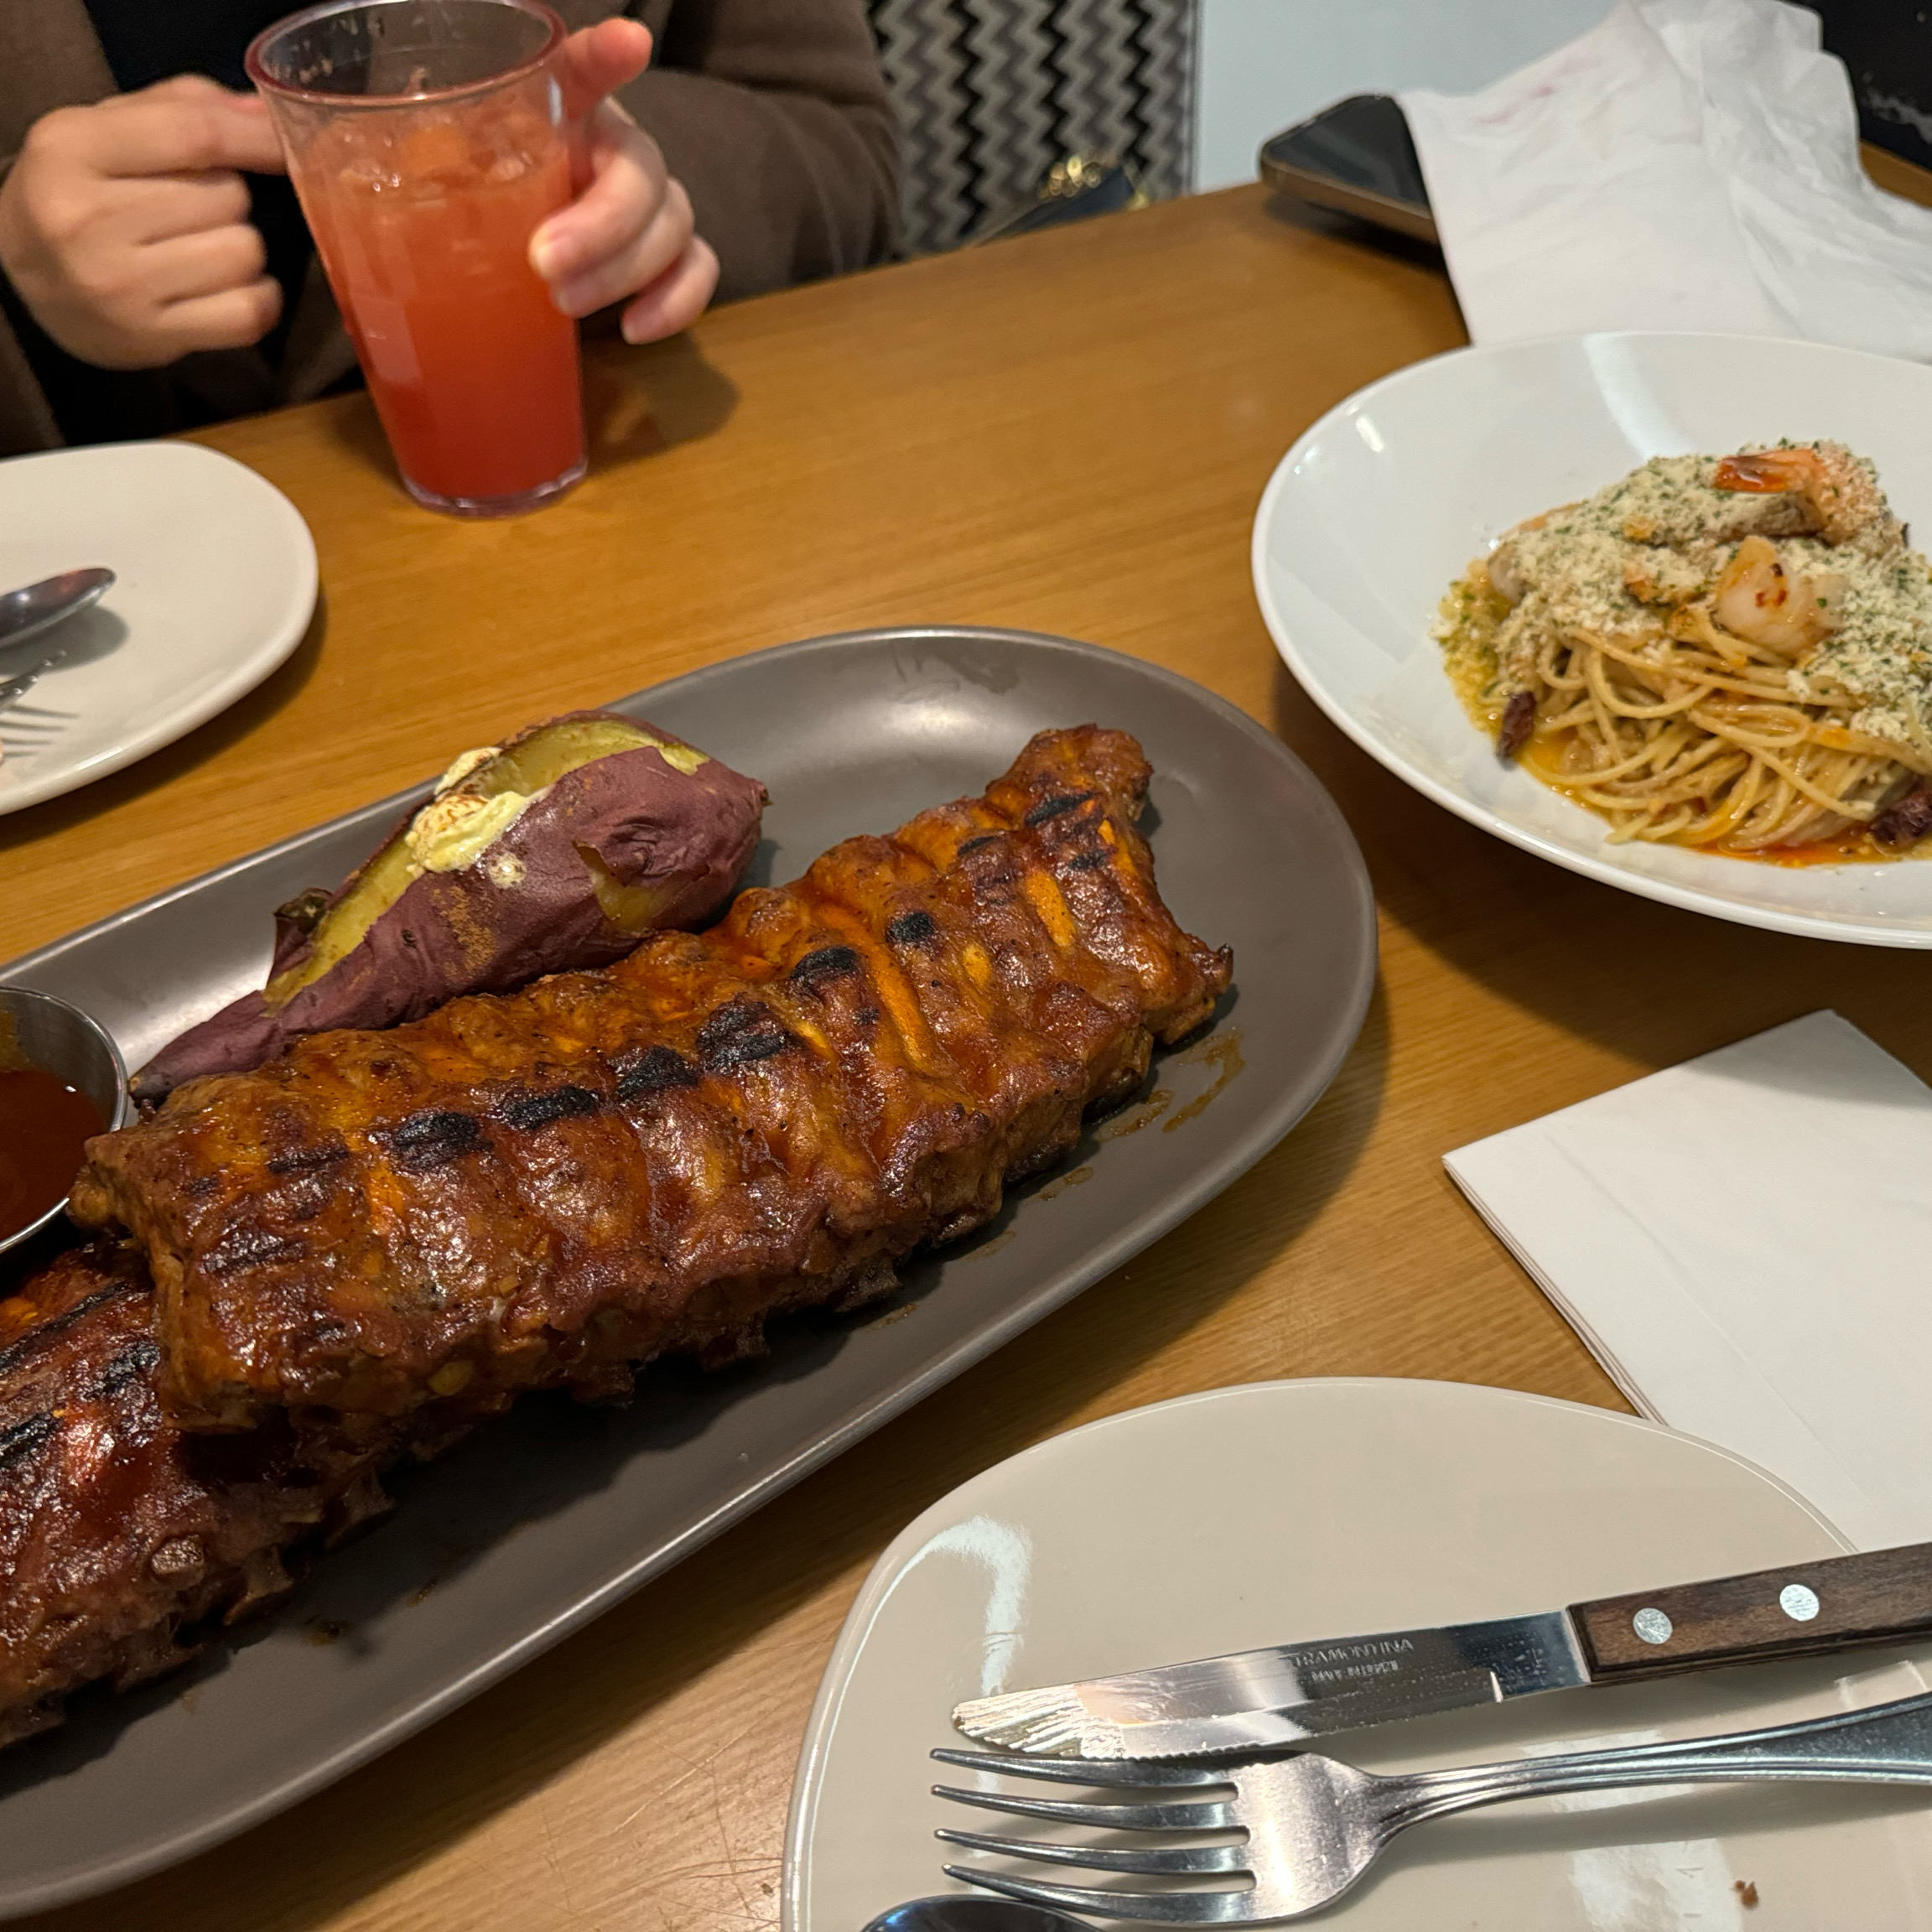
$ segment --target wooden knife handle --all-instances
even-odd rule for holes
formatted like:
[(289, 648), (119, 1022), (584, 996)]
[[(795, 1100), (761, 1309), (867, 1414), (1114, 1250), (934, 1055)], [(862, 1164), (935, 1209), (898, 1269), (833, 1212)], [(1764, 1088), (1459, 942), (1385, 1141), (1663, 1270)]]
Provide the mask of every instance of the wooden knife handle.
[(1932, 1633), (1932, 1544), (1920, 1544), (1581, 1603), (1569, 1608), (1593, 1682), (1633, 1680), (1717, 1664), (1768, 1659)]

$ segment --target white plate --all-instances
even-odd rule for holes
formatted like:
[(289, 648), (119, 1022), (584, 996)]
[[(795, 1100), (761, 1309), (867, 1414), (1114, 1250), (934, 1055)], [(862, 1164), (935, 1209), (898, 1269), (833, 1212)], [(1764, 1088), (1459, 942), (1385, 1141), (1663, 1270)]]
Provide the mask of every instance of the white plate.
[(1253, 534), (1252, 572), (1263, 614), (1286, 663), (1326, 713), (1366, 750), (1430, 797), (1486, 829), (1577, 872), (1665, 902), (1772, 929), (1875, 944), (1932, 948), (1932, 861), (1786, 868), (1666, 846), (1609, 844), (1604, 821), (1496, 758), (1452, 692), (1428, 629), (1441, 594), (1470, 560), (1521, 517), (1592, 493), (1653, 454), (1730, 449), (1748, 442), (1835, 438), (1872, 459), (1897, 512), (1932, 539), (1932, 368), (1794, 340), (1701, 335), (1608, 334), (1458, 351), (1404, 370), (1362, 391), (1317, 422), (1284, 458), (1263, 496)]
[(196, 444), (158, 442), (54, 451), (0, 462), (0, 589), (79, 567), (107, 565), (117, 580), (99, 605), (48, 640), (64, 644), (63, 661), (43, 677), (19, 705), (0, 709), (0, 813), (15, 811), (103, 777), (187, 734), (259, 684), (290, 654), (304, 634), (315, 603), (318, 571), (313, 540), (300, 515), (281, 492), (239, 462)]
[[(1835, 1554), (1844, 1544), (1796, 1494), (1741, 1458), (1654, 1425), (1597, 1410), (1476, 1385), (1313, 1379), (1218, 1390), (1117, 1416), (1056, 1437), (978, 1476), (923, 1514), (894, 1541), (865, 1581), (834, 1650), (807, 1730), (788, 1829), (783, 1909), (787, 1932), (854, 1932), (894, 1902), (950, 1889), (932, 1829), (972, 1815), (929, 1795), (932, 1747), (959, 1742), (947, 1713), (965, 1696), (1271, 1643), (1526, 1612), (1591, 1597)], [(1630, 1791), (1504, 1806), (1419, 1827), (1326, 1919), (1356, 1932), (1819, 1932), (1825, 1927), (1911, 1932), (1932, 1924), (1932, 1821), (1923, 1791), (1759, 1785)], [(1665, 1685), (1564, 1693), (1332, 1739), (1333, 1754), (1375, 1768), (1477, 1761), (1534, 1748), (1696, 1734), (1810, 1716), (1919, 1690), (1915, 1665), (1871, 1654), (1852, 1680), (1822, 1660), (1701, 1675)]]

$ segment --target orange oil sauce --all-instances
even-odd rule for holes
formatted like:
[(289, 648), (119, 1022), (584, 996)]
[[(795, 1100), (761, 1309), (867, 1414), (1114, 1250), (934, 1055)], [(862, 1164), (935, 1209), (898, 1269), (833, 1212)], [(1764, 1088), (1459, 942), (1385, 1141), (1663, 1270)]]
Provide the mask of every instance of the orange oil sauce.
[[(1852, 825), (1829, 837), (1800, 844), (1737, 851), (1721, 844), (1699, 844), (1680, 839), (1661, 841), (1727, 859), (1794, 868), (1852, 863), (1889, 863), (1911, 854), (1888, 852), (1875, 844), (1865, 828)], [(1562, 758), (1574, 734), (1566, 731), (1535, 738), (1518, 756), (1517, 763), (1544, 784), (1600, 818), (1603, 815), (1582, 796), (1582, 788), (1561, 771)]]
[[(1793, 867), (1857, 863), (1889, 863), (1925, 849), (1924, 845), (1906, 853), (1888, 852), (1874, 844), (1865, 828), (1852, 826), (1827, 838), (1799, 845), (1741, 851), (1715, 844), (1694, 844), (1680, 840), (1665, 841), (1728, 859)], [(1493, 745), (1501, 724), (1502, 709), (1488, 693), (1494, 666), (1487, 636), (1472, 626), (1443, 652), (1446, 673), (1467, 714)], [(1564, 756), (1576, 735), (1566, 731), (1539, 734), (1523, 747), (1515, 761), (1543, 784), (1601, 818), (1604, 816), (1582, 796), (1582, 789), (1562, 767)]]

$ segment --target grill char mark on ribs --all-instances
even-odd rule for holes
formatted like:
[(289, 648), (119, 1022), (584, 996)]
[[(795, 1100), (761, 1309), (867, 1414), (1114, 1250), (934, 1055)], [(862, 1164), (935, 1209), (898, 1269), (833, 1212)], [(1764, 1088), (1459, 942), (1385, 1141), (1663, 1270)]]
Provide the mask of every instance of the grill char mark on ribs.
[(1073, 1142), (1083, 1109), (1132, 1088), (1154, 1042), (1191, 1031), (1229, 982), (1229, 960), (1179, 930), (1156, 895), (1148, 850), (1133, 828), (1150, 773), (1125, 735), (1087, 727), (1041, 735), (984, 797), (923, 812), (892, 837), (849, 839), (786, 889), (747, 891), (709, 932), (658, 934), (610, 969), (551, 977), (515, 995), (465, 999), (389, 1032), (317, 1035), (263, 1069), (184, 1086), (153, 1119), (95, 1142), (73, 1201), (80, 1218), (131, 1228), (152, 1261), (165, 1394), (196, 1427), (245, 1428), (276, 1405), (400, 1415), (431, 1399), (464, 1415), (490, 1413), (527, 1386), (607, 1387), (623, 1366), (672, 1349), (717, 1363), (758, 1348), (769, 1316), (802, 1305), (849, 1306), (892, 1289), (894, 1263), (920, 1243), (960, 1235), (997, 1212), (1005, 1181), (1052, 1162)]

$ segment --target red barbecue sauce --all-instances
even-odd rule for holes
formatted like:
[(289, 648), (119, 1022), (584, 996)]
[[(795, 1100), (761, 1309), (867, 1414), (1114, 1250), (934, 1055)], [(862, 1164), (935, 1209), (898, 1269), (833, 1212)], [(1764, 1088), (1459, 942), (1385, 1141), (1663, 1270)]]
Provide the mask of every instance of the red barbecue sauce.
[(80, 1167), (85, 1140), (104, 1131), (105, 1124), (92, 1101), (42, 1069), (29, 1067), (0, 1069), (0, 1239), (22, 1231), (66, 1197)]

